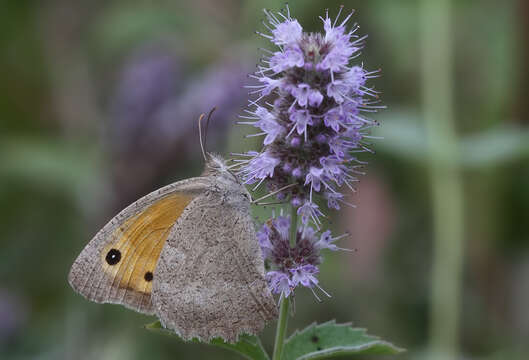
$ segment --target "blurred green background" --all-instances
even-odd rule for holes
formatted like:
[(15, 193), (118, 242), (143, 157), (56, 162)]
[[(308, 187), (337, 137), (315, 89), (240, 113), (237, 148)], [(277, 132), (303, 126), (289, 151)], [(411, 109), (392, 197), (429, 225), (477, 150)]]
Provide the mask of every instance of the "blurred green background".
[[(92, 304), (70, 290), (66, 280), (70, 265), (89, 239), (123, 206), (159, 186), (200, 173), (202, 164), (197, 139), (196, 118), (216, 105), (218, 110), (209, 133), (208, 148), (223, 154), (257, 147), (257, 143), (242, 138), (250, 129), (234, 125), (248, 98), (243, 86), (259, 57), (258, 47), (269, 45), (252, 32), (261, 27), (262, 7), (280, 9), (284, 1), (197, 0), (191, 1), (3, 1), (0, 7), (0, 239), (0, 359), (123, 359), (236, 358), (230, 353), (205, 346), (185, 345), (142, 329), (142, 325), (153, 320), (115, 305)], [(373, 141), (377, 154), (362, 156), (371, 163), (352, 200), (359, 207), (332, 215), (335, 231), (350, 230), (353, 236), (342, 246), (359, 249), (355, 254), (340, 253), (327, 256), (320, 275), (322, 286), (334, 296), (318, 305), (309, 291), (297, 291), (295, 316), (290, 319), (289, 330), (334, 318), (360, 326), (409, 350), (398, 358), (423, 359), (440, 350), (455, 359), (529, 359), (529, 113), (529, 4), (528, 0), (403, 1), (289, 1), (292, 12), (306, 29), (319, 32), (325, 7), (335, 14), (340, 4), (358, 10), (353, 19), (361, 24), (360, 33), (370, 35), (361, 59), (367, 69), (383, 69), (383, 76), (373, 81), (389, 108), (374, 117), (383, 124), (374, 132), (385, 139)], [(264, 345), (271, 348), (275, 328), (272, 323), (263, 333)]]

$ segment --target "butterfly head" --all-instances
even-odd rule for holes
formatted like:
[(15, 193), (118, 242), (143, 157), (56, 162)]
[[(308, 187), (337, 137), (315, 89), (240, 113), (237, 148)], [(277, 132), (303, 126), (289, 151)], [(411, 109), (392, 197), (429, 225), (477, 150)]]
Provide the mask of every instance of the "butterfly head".
[(232, 172), (224, 159), (219, 155), (211, 153), (207, 153), (207, 159), (204, 171), (202, 176), (214, 178), (217, 185), (230, 196), (231, 195), (235, 199), (241, 199), (245, 202), (251, 201), (251, 195), (235, 173)]
[(229, 168), (226, 162), (220, 155), (212, 153), (207, 153), (206, 162), (204, 171), (203, 176), (213, 175), (218, 174), (232, 174), (236, 178), (233, 174), (229, 172)]

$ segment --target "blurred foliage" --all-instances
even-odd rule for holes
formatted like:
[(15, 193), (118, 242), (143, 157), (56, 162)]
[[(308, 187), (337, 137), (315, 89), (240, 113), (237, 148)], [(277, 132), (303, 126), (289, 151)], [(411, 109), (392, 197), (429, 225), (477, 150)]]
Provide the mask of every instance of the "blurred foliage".
[[(225, 154), (251, 148), (254, 142), (242, 138), (247, 129), (233, 126), (247, 96), (234, 90), (244, 84), (215, 82), (215, 70), (237, 59), (241, 72), (249, 72), (260, 55), (256, 49), (266, 43), (252, 32), (261, 27), (262, 7), (280, 9), (284, 1), (198, 0), (192, 2), (88, 1), (7, 1), (0, 4), (0, 214), (0, 359), (168, 359), (176, 357), (233, 358), (232, 354), (203, 346), (188, 346), (148, 332), (141, 326), (151, 319), (117, 306), (91, 304), (73, 292), (65, 280), (71, 264), (86, 242), (122, 205), (163, 184), (200, 173), (202, 167), (197, 141), (192, 140), (198, 114), (214, 106), (227, 110), (214, 120), (227, 125), (214, 131), (220, 140), (210, 144), (212, 150)], [(529, 304), (529, 127), (529, 78), (526, 67), (529, 57), (529, 6), (525, 0), (492, 1), (453, 1), (454, 37), (454, 92), (460, 157), (453, 160), (462, 171), (465, 193), (465, 262), (461, 308), (461, 358), (476, 359), (528, 359)], [(329, 254), (322, 267), (320, 281), (334, 297), (319, 305), (307, 290), (296, 294), (295, 316), (289, 322), (290, 331), (333, 318), (363, 327), (408, 349), (410, 358), (423, 358), (427, 352), (432, 226), (427, 167), (428, 157), (421, 105), (418, 1), (348, 1), (345, 6), (358, 9), (354, 18), (370, 38), (360, 60), (369, 69), (383, 68), (383, 76), (373, 81), (389, 108), (375, 117), (383, 124), (374, 131), (376, 156), (366, 153), (369, 169), (351, 200), (359, 207), (329, 216), (336, 231), (351, 230), (352, 238), (344, 247), (358, 248), (353, 255)], [(139, 134), (172, 134), (163, 141), (154, 137), (142, 145), (138, 139), (118, 151), (116, 144), (126, 132), (117, 126), (116, 103), (124, 69), (136, 53), (161, 48), (174, 60), (174, 84), (164, 101), (155, 106), (156, 95), (144, 95), (150, 112), (139, 120)], [(318, 17), (327, 7), (334, 14), (341, 1), (289, 1), (293, 13), (307, 29), (315, 30), (321, 27)], [(263, 335), (264, 348), (271, 348), (274, 329), (270, 326)], [(230, 88), (229, 99), (211, 96), (215, 89), (223, 93)], [(190, 102), (197, 108), (184, 113), (179, 104)], [(140, 68), (140, 79), (149, 79), (150, 70)], [(261, 220), (272, 209), (255, 209)], [(211, 92), (197, 86), (212, 80)], [(136, 168), (117, 166), (120, 161)], [(168, 142), (175, 147), (160, 147)]]

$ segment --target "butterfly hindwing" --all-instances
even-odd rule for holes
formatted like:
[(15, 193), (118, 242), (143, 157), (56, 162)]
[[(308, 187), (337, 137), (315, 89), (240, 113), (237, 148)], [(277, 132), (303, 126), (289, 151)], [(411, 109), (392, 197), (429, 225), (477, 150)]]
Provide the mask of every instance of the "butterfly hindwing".
[(88, 299), (97, 302), (122, 304), (137, 311), (148, 314), (153, 314), (151, 298), (152, 284), (155, 276), (158, 259), (171, 229), (188, 204), (205, 189), (203, 182), (196, 178), (182, 181), (169, 185), (143, 197), (122, 211), (107, 224), (88, 244), (73, 264), (68, 278), (72, 287)]
[(263, 328), (266, 322), (277, 316), (277, 310), (265, 280), (263, 262), (250, 215), (249, 209), (233, 207), (223, 202), (222, 195), (209, 192), (196, 197), (184, 211), (171, 231), (158, 263), (158, 276), (154, 281), (152, 298), (156, 313), (165, 327), (173, 330), (184, 339), (198, 338), (206, 341), (214, 337), (221, 337), (233, 343), (241, 332), (255, 334)]

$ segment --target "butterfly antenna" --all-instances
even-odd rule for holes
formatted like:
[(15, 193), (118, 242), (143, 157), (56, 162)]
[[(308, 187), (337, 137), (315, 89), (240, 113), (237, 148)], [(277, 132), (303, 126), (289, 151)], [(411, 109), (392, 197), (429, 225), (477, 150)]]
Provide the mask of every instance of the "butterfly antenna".
[(202, 154), (205, 161), (207, 162), (206, 152), (205, 152), (203, 139), (202, 136), (202, 121), (203, 119), (206, 115), (203, 113), (202, 113), (199, 118), (198, 123), (199, 133), (199, 137)]
[(210, 111), (207, 117), (206, 124), (206, 126), (204, 136), (204, 143), (207, 144), (207, 137), (210, 120), (214, 111), (216, 110), (216, 107), (213, 107)]

